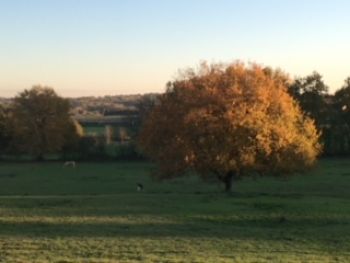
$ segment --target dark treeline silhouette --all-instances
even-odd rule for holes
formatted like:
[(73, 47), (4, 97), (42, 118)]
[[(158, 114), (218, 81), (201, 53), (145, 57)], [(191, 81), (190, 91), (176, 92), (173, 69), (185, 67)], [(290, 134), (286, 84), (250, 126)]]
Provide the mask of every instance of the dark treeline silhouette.
[(350, 77), (346, 79), (343, 86), (333, 94), (329, 94), (329, 89), (322, 79), (322, 76), (316, 72), (313, 73), (305, 77), (295, 79), (295, 80), (289, 87), (289, 92), (298, 102), (305, 113), (314, 119), (319, 131), (321, 132), (321, 141), (323, 144), (323, 156), (333, 156), (350, 155)]

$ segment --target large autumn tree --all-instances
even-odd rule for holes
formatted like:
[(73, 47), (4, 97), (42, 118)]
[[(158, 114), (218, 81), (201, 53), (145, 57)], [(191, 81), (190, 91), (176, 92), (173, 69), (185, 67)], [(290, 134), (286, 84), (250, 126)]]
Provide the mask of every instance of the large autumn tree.
[(235, 63), (230, 65), (202, 65), (199, 70), (189, 70), (180, 78), (169, 84), (166, 92), (162, 95), (145, 122), (139, 138), (140, 147), (148, 156), (158, 164), (158, 172), (156, 176), (161, 179), (171, 178), (184, 175), (188, 172), (193, 171), (203, 178), (216, 178), (224, 183), (226, 191), (231, 191), (232, 181), (240, 177), (255, 174), (263, 175), (268, 174), (283, 176), (297, 171), (301, 171), (313, 165), (320, 151), (319, 136), (313, 121), (302, 112), (298, 105), (287, 92), (288, 77), (279, 71), (253, 64), (248, 66), (241, 63)]
[(34, 86), (32, 89), (26, 90), (15, 97), (12, 108), (13, 130), (15, 145), (19, 151), (33, 155), (38, 159), (42, 159), (45, 154), (50, 153), (58, 153), (67, 144), (67, 134), (71, 134), (68, 137), (72, 137), (72, 130), (75, 130), (75, 125), (69, 114), (70, 106), (68, 100), (58, 96), (52, 88), (40, 86)]

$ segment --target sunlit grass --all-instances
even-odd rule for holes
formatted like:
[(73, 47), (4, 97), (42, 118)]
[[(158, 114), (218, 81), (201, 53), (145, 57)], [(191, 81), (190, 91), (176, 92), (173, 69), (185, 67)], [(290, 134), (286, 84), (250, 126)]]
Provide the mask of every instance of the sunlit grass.
[[(350, 262), (350, 163), (347, 159), (321, 160), (319, 167), (305, 176), (297, 176), (284, 181), (271, 178), (249, 179), (238, 182), (235, 186), (235, 194), (229, 196), (223, 193), (220, 184), (208, 185), (192, 177), (161, 183), (151, 180), (147, 175), (152, 169), (151, 165), (144, 163), (94, 163), (78, 164), (78, 168), (63, 168), (61, 163), (26, 164), (4, 163), (0, 165), (0, 262)], [(143, 192), (136, 192), (136, 185), (139, 181), (146, 187)]]

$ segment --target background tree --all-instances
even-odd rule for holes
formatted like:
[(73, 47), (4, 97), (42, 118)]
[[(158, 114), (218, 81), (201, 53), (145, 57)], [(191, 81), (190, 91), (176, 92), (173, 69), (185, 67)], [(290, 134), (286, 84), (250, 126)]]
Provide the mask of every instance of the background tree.
[(161, 179), (165, 179), (184, 175), (188, 171), (194, 171), (203, 178), (215, 178), (224, 183), (226, 191), (230, 191), (233, 179), (255, 173), (264, 174), (272, 174), (281, 176), (296, 171), (301, 171), (313, 165), (320, 150), (318, 140), (319, 136), (312, 120), (308, 117), (304, 116), (297, 104), (286, 91), (286, 76), (280, 72), (254, 65), (247, 67), (239, 62), (226, 67), (222, 65), (202, 65), (198, 72), (189, 70), (179, 79), (170, 84), (166, 93), (162, 95), (145, 122), (139, 138), (140, 147), (149, 157), (157, 163), (159, 169), (155, 176)]
[(135, 135), (139, 133), (142, 126), (143, 122), (151, 111), (154, 106), (157, 102), (158, 98), (159, 95), (150, 93), (151, 94), (146, 94), (141, 97), (137, 102), (136, 104), (137, 112), (137, 116), (132, 116), (132, 120), (131, 118), (130, 121), (132, 124), (133, 130), (132, 128), (134, 135)]
[(329, 112), (328, 105), (326, 101), (328, 89), (328, 86), (323, 82), (322, 77), (319, 73), (315, 72), (305, 77), (301, 78), (297, 78), (288, 88), (289, 93), (298, 101), (303, 111), (313, 118), (318, 126), (319, 127), (323, 124), (327, 122), (329, 118), (328, 114)]
[(84, 135), (84, 130), (82, 126), (75, 120), (71, 119), (67, 126), (64, 132), (64, 144), (62, 147), (61, 152), (63, 156), (62, 156), (64, 160), (73, 159), (79, 158), (80, 145), (80, 141), (81, 141)]
[(340, 115), (342, 122), (347, 123), (345, 124), (350, 125), (350, 77), (348, 77), (344, 82), (344, 84), (342, 88), (335, 92), (334, 97), (334, 107), (336, 112)]
[(342, 88), (335, 92), (332, 102), (332, 106), (331, 117), (328, 125), (324, 128), (324, 132), (327, 137), (327, 141), (325, 141), (326, 150), (331, 154), (345, 155), (350, 153), (350, 77), (346, 79)]
[(44, 154), (49, 153), (58, 153), (66, 143), (66, 136), (71, 128), (72, 121), (69, 112), (70, 107), (68, 100), (58, 96), (52, 88), (39, 86), (34, 86), (32, 89), (24, 91), (14, 98), (13, 107), (14, 135), (17, 148), (21, 151), (32, 155), (39, 159), (43, 158)]
[(5, 107), (0, 106), (0, 154), (2, 154), (6, 153), (11, 145), (12, 138), (11, 123), (11, 116), (9, 112), (9, 109), (3, 108)]

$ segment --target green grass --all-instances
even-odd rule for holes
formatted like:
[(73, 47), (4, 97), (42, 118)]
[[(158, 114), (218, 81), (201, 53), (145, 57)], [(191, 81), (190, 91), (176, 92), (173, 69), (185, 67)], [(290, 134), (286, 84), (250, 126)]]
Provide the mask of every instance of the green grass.
[[(64, 168), (58, 163), (0, 163), (0, 262), (309, 262), (350, 262), (350, 160), (345, 159), (321, 160), (315, 170), (304, 176), (298, 176), (285, 180), (267, 178), (242, 180), (235, 185), (235, 194), (231, 196), (224, 194), (220, 185), (203, 183), (193, 177), (160, 183), (151, 180), (147, 175), (153, 168), (147, 163), (79, 163), (77, 168)], [(136, 192), (136, 182), (142, 182), (146, 188), (143, 192)]]

